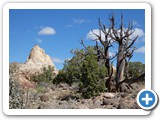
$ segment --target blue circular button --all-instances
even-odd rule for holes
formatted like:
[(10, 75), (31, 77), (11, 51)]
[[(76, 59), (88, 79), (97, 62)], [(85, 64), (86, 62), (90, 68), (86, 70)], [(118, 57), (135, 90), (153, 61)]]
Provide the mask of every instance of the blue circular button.
[(155, 107), (157, 103), (157, 95), (153, 90), (149, 90), (143, 89), (145, 90), (142, 90), (138, 93), (137, 98), (137, 102), (140, 107), (145, 110), (149, 110)]

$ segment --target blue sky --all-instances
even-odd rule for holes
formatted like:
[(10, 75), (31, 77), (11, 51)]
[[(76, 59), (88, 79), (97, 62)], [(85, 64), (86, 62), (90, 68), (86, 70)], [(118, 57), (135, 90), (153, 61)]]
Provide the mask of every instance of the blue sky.
[[(108, 23), (108, 17), (110, 13), (114, 12), (118, 22), (121, 12), (124, 16), (124, 24), (126, 24), (126, 28), (129, 21), (132, 21), (134, 26), (135, 32), (133, 38), (137, 35), (139, 35), (139, 37), (135, 44), (138, 50), (134, 53), (134, 57), (130, 61), (141, 61), (143, 64), (145, 61), (145, 50), (144, 52), (145, 44), (145, 11), (141, 9), (142, 10), (129, 10), (125, 9), (117, 10), (110, 10), (104, 9), (98, 10), (94, 9), (88, 10), (68, 10), (64, 9), (50, 10), (51, 9), (45, 10), (40, 9), (35, 10), (23, 9), (11, 9), (10, 12), (10, 19), (9, 23), (10, 27), (9, 32), (10, 41), (9, 46), (9, 56), (10, 54), (9, 62), (20, 62), (24, 63), (28, 56), (32, 47), (37, 44), (46, 51), (46, 52), (52, 59), (57, 69), (62, 69), (63, 67), (64, 60), (72, 57), (72, 54), (70, 53), (71, 49), (82, 48), (82, 46), (79, 41), (83, 38), (86, 45), (96, 45), (92, 40), (95, 36), (90, 32), (91, 29), (96, 32), (98, 28), (98, 18), (100, 18), (103, 23)], [(113, 47), (110, 52), (114, 54), (115, 50)]]

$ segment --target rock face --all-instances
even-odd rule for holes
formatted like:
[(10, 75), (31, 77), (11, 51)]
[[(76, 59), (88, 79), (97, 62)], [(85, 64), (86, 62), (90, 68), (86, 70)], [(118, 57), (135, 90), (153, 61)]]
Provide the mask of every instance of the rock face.
[(33, 47), (28, 58), (26, 62), (26, 64), (34, 63), (36, 65), (42, 65), (40, 66), (45, 65), (43, 66), (47, 65), (54, 66), (54, 65), (50, 57), (46, 54), (44, 50), (37, 45)]
[(47, 67), (49, 66), (54, 67), (55, 71), (56, 70), (55, 66), (52, 61), (50, 57), (48, 57), (50, 56), (46, 54), (44, 50), (37, 45), (32, 48), (28, 58), (25, 63), (20, 69), (22, 71), (27, 71), (32, 73), (36, 72), (40, 72), (40, 71), (43, 67)]
[(44, 67), (49, 67), (47, 66), (53, 67), (53, 76), (56, 76), (58, 74), (58, 70), (56, 70), (55, 66), (52, 61), (50, 57), (46, 54), (44, 50), (37, 45), (33, 47), (30, 52), (29, 56), (24, 64), (17, 64), (19, 63), (15, 64), (15, 63), (10, 65), (10, 78), (17, 80), (22, 87), (30, 87), (34, 86), (32, 82), (30, 80), (31, 76), (36, 73), (40, 73), (42, 72)]

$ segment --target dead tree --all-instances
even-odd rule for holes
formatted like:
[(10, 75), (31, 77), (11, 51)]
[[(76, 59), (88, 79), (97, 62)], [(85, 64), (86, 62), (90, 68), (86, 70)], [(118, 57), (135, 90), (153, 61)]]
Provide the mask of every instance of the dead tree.
[[(106, 84), (110, 84), (111, 81), (113, 81), (113, 76), (112, 78), (113, 71), (111, 65), (111, 63), (113, 62), (113, 58), (117, 60), (116, 67), (116, 74), (114, 80), (117, 91), (121, 90), (119, 89), (121, 84), (125, 82), (122, 81), (126, 81), (129, 80), (128, 72), (129, 62), (133, 55), (135, 48), (133, 46), (138, 37), (137, 35), (135, 38), (131, 38), (131, 36), (134, 32), (133, 27), (131, 22), (130, 21), (127, 28), (124, 27), (123, 19), (123, 15), (121, 15), (119, 28), (118, 26), (117, 28), (117, 22), (115, 22), (115, 18), (113, 14), (112, 14), (110, 18), (109, 16), (110, 24), (107, 29), (105, 24), (102, 25), (102, 24), (99, 18), (98, 20), (99, 24), (99, 34), (94, 33), (93, 29), (92, 32), (96, 37), (98, 39), (96, 39), (97, 57), (98, 62), (100, 58), (104, 59), (105, 63), (105, 65), (108, 71), (108, 75), (107, 82)], [(112, 47), (114, 42), (116, 42), (118, 45), (118, 52), (112, 57), (110, 57), (109, 52), (109, 48)], [(98, 46), (98, 42), (97, 41), (98, 41), (102, 44), (103, 48), (104, 51), (100, 50)], [(105, 38), (103, 41), (102, 37), (102, 34), (104, 34)], [(124, 70), (126, 70), (126, 76), (124, 76)]]
[[(132, 25), (129, 21), (129, 23), (127, 28), (124, 28), (123, 17), (123, 15), (121, 15), (120, 26), (119, 28), (115, 28), (116, 23), (115, 22), (115, 17), (112, 15), (110, 19), (111, 27), (112, 32), (110, 33), (110, 37), (115, 41), (118, 43), (118, 52), (116, 68), (117, 68), (116, 71), (116, 76), (115, 81), (116, 79), (116, 86), (118, 90), (120, 84), (119, 83), (128, 77), (128, 63), (131, 58), (132, 58), (134, 50), (136, 49), (132, 48), (133, 44), (134, 44), (138, 37), (138, 35), (134, 38), (132, 40), (131, 36), (134, 32)], [(125, 66), (127, 71), (126, 74), (127, 72), (126, 78), (124, 78), (124, 74)]]

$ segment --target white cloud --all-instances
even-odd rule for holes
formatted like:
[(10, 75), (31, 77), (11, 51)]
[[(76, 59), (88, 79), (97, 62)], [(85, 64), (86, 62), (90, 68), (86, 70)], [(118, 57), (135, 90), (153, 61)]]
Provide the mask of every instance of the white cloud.
[(54, 28), (50, 27), (46, 26), (48, 27), (45, 27), (38, 32), (39, 35), (51, 35), (56, 34), (56, 32)]
[(80, 18), (76, 18), (72, 20), (74, 21), (73, 22), (76, 24), (87, 23), (91, 22), (92, 21)]
[(134, 52), (141, 53), (145, 53), (145, 46), (143, 46), (139, 48)]
[[(96, 35), (94, 35), (94, 33), (98, 35), (100, 35), (99, 29), (93, 29), (92, 31), (89, 31), (89, 33), (87, 34), (86, 39), (88, 39), (88, 40), (97, 40), (97, 36)], [(144, 32), (142, 29), (136, 28), (134, 29), (134, 33), (130, 36), (131, 39), (134, 39), (137, 35), (139, 35), (139, 38), (143, 38), (142, 40), (144, 41), (144, 35), (146, 34)], [(101, 32), (101, 37), (103, 41), (105, 40), (105, 36), (103, 32)], [(126, 28), (124, 28), (124, 31)], [(108, 31), (108, 29), (105, 30)], [(109, 39), (112, 39), (109, 37)], [(92, 32), (92, 31), (94, 31)], [(93, 32), (95, 32), (93, 33)], [(111, 31), (112, 32), (112, 31)]]
[(145, 34), (143, 30), (138, 28), (136, 28), (135, 27), (134, 32), (131, 36), (131, 38), (135, 38), (138, 34), (139, 38), (144, 37)]
[(36, 38), (38, 39), (34, 39), (39, 43), (42, 43), (42, 39)]
[(63, 63), (65, 61), (60, 59), (59, 58), (53, 57), (52, 57), (52, 61), (55, 63)]
[[(97, 40), (97, 36), (96, 35), (100, 35), (99, 29), (94, 29), (92, 31), (89, 31), (89, 33), (87, 35), (86, 39), (88, 39), (88, 40)], [(102, 38), (102, 40), (105, 40), (105, 36), (103, 32), (101, 32), (101, 38)], [(93, 33), (93, 32), (95, 32)], [(96, 33), (94, 34), (94, 33)], [(95, 34), (97, 34), (95, 35)]]

